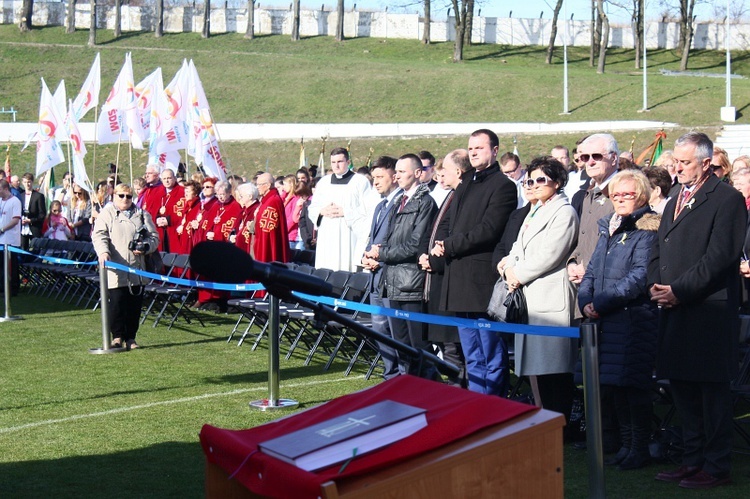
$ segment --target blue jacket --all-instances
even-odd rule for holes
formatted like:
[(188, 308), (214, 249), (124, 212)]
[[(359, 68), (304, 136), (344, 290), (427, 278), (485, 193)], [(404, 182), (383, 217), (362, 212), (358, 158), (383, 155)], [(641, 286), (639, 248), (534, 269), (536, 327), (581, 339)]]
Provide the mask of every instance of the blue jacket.
[(650, 300), (647, 287), (647, 276), (650, 253), (656, 239), (660, 218), (646, 206), (638, 210), (623, 220), (619, 228), (610, 236), (609, 226), (612, 215), (604, 216), (598, 223), (599, 239), (579, 289), (578, 302), (581, 311), (587, 303), (593, 303), (594, 310), (598, 313), (601, 333), (599, 345), (600, 379), (601, 384), (620, 386), (632, 386), (646, 388), (651, 384), (655, 360), (658, 325), (656, 305)]

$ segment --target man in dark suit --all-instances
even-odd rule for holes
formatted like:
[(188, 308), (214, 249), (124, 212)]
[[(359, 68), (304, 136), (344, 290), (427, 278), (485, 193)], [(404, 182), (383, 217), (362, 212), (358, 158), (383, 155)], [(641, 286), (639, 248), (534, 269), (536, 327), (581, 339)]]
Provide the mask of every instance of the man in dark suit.
[[(474, 168), (462, 176), (462, 181), (456, 191), (448, 213), (449, 223), (449, 235), (443, 241), (436, 241), (431, 253), (436, 256), (446, 256), (446, 267), (440, 302), (441, 309), (465, 318), (487, 318), (486, 311), (496, 278), (492, 268), (492, 256), (494, 248), (501, 237), (510, 214), (517, 206), (517, 196), (515, 184), (502, 173), (497, 162), (499, 140), (495, 133), (485, 128), (474, 132), (469, 139), (468, 148), (471, 163)], [(466, 359), (469, 389), (481, 393), (505, 396), (508, 386), (508, 359), (507, 348), (499, 334), (474, 328), (459, 327), (459, 335)]]
[(37, 191), (33, 190), (34, 175), (30, 173), (25, 173), (22, 177), (21, 183), (24, 189), (24, 193), (22, 197), (22, 204), (23, 214), (21, 222), (22, 226), (21, 232), (22, 238), (22, 248), (28, 251), (31, 239), (41, 237), (44, 220), (46, 216), (46, 207), (45, 196)]
[(733, 425), (730, 382), (738, 371), (739, 299), (738, 266), (745, 234), (747, 213), (742, 195), (712, 174), (710, 166), (714, 145), (704, 133), (692, 132), (680, 137), (675, 144), (674, 155), (680, 192), (665, 208), (649, 267), (649, 287), (652, 298), (661, 308), (656, 365), (658, 378), (669, 380), (673, 397), (682, 422), (684, 451), (679, 469), (659, 473), (655, 479), (678, 483), (682, 488), (705, 489), (729, 483)]
[[(396, 182), (395, 173), (396, 159), (388, 156), (381, 156), (376, 160), (371, 168), (371, 174), (373, 178), (373, 186), (382, 198), (380, 203), (376, 206), (371, 225), (368, 244), (366, 250), (370, 251), (373, 244), (382, 244), (385, 240), (388, 232), (389, 214), (393, 206), (393, 201), (401, 192)], [(362, 256), (362, 266), (372, 272), (373, 276), (370, 293), (370, 303), (375, 306), (390, 308), (390, 304), (387, 298), (383, 298), (379, 292), (380, 282), (383, 276), (384, 265), (376, 260)], [(399, 375), (396, 352), (393, 348), (378, 342), (379, 350), (384, 362), (384, 378), (389, 379)], [(371, 318), (372, 328), (383, 335), (392, 337), (387, 316), (379, 314), (372, 314)]]

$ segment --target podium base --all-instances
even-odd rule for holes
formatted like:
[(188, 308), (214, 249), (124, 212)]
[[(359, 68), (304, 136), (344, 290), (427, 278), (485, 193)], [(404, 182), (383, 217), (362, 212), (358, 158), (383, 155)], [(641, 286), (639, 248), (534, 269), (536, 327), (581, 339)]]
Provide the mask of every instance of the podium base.
[(278, 399), (276, 405), (270, 405), (268, 399), (261, 399), (249, 403), (250, 409), (257, 409), (263, 411), (268, 411), (282, 409), (293, 409), (299, 407), (299, 402), (291, 399)]
[(107, 349), (101, 348), (95, 348), (89, 349), (89, 353), (92, 354), (109, 354), (120, 353), (126, 351), (126, 349), (122, 347), (118, 347), (120, 348), (111, 348)]
[(10, 322), (14, 321), (23, 320), (23, 317), (19, 316), (7, 316), (3, 317), (0, 317), (0, 322)]

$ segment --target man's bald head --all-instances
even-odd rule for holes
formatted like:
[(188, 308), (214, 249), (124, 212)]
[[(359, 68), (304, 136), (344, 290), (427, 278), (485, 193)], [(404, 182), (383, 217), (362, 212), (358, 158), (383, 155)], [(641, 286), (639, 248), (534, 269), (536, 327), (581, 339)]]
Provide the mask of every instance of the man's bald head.
[(274, 186), (274, 177), (270, 173), (266, 172), (258, 176), (256, 184), (261, 197), (265, 196)]

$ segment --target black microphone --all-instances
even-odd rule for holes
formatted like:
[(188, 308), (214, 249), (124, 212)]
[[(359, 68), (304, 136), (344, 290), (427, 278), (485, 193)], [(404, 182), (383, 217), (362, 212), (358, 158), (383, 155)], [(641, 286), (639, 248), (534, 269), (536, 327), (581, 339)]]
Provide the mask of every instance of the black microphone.
[(278, 286), (302, 293), (319, 296), (334, 296), (331, 284), (315, 276), (291, 270), (281, 263), (264, 263), (253, 260), (251, 256), (233, 244), (227, 242), (205, 241), (195, 246), (192, 250), (190, 256), (191, 268), (199, 274), (219, 283), (243, 283), (248, 280), (260, 281), (269, 291)]

